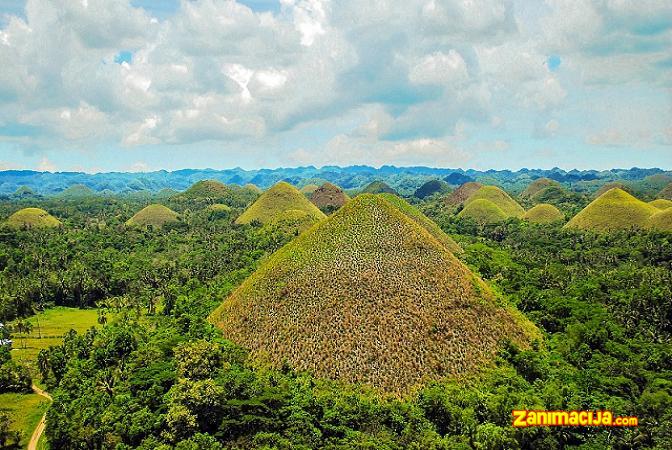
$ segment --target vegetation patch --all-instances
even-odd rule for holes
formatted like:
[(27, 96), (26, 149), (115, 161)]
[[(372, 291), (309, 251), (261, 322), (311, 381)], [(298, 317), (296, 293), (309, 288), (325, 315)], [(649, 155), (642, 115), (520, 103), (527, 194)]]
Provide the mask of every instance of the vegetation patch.
[(495, 186), (483, 186), (471, 195), (465, 202), (465, 207), (467, 206), (472, 202), (481, 199), (488, 200), (494, 204), (505, 213), (507, 217), (514, 217), (521, 218), (525, 213), (524, 208), (519, 204), (504, 191), (500, 188)]
[(222, 329), (225, 337), (248, 348), (255, 358), (276, 367), (289, 363), (299, 370), (351, 383), (364, 383), (385, 392), (403, 394), (430, 380), (477, 372), (492, 361), (502, 339), (509, 339), (524, 347), (530, 340), (529, 325), (495, 304), (495, 297), (479, 279), (474, 287), (475, 275), (425, 229), (384, 198), (365, 194), (352, 200), (329, 218), (305, 232), (268, 258), (211, 316), (211, 320)]
[(548, 204), (538, 204), (526, 212), (523, 219), (531, 223), (546, 224), (564, 221), (565, 219), (564, 215), (555, 206)]
[(309, 197), (319, 188), (319, 186), (315, 184), (307, 184), (300, 189), (300, 192)]
[[(4, 413), (9, 419), (9, 430), (18, 433), (18, 445), (14, 448), (26, 448), (35, 428), (49, 406), (49, 400), (36, 394), (5, 393), (0, 395), (0, 421)], [(13, 448), (9, 445), (2, 448)]]
[(174, 223), (179, 221), (179, 215), (164, 205), (156, 204), (152, 204), (144, 208), (138, 212), (126, 222), (126, 226), (148, 227), (146, 226), (161, 227), (170, 223)]
[(30, 207), (22, 209), (16, 212), (9, 217), (6, 223), (9, 227), (19, 229), (51, 228), (60, 226), (61, 222), (43, 209)]
[(481, 224), (488, 224), (501, 222), (507, 220), (507, 214), (492, 201), (485, 199), (478, 199), (467, 204), (457, 216), (460, 219), (467, 218)]
[(483, 186), (483, 185), (477, 182), (468, 182), (463, 184), (449, 195), (446, 197), (445, 202), (448, 206), (458, 206), (463, 204), (466, 200)]
[(306, 214), (302, 217), (309, 222), (319, 221), (327, 216), (321, 211), (293, 186), (285, 182), (279, 182), (261, 195), (244, 213), (240, 215), (236, 221), (237, 224), (249, 224), (255, 222), (266, 224), (273, 222), (277, 222), (286, 219), (286, 212), (292, 210), (290, 214), (291, 218), (297, 218), (297, 211), (302, 211)]
[(64, 199), (83, 198), (95, 196), (97, 193), (87, 186), (82, 184), (76, 184), (69, 187), (63, 191), (58, 194), (59, 197)]
[(623, 190), (618, 188), (613, 188), (596, 199), (587, 206), (566, 224), (565, 228), (600, 231), (609, 231), (627, 229), (639, 229), (646, 228), (648, 220), (655, 213), (660, 212), (657, 208), (636, 198)]

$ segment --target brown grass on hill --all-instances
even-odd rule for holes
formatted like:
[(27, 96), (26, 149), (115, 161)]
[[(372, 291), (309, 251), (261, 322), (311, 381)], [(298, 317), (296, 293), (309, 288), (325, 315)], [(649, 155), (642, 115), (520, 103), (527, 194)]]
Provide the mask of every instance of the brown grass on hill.
[(305, 232), (267, 259), (210, 317), (227, 338), (248, 348), (257, 360), (279, 367), (286, 361), (296, 368), (321, 376), (353, 383), (365, 383), (387, 393), (405, 394), (426, 381), (476, 372), (491, 362), (502, 340), (509, 339), (523, 346), (540, 335), (534, 326), (509, 307), (499, 306), (491, 290), (428, 232), (380, 196), (363, 194), (350, 201), (330, 217)]
[(326, 182), (320, 187), (314, 190), (310, 198), (312, 203), (322, 210), (333, 211), (341, 207), (349, 200), (349, 196), (340, 188), (332, 183)]
[(538, 178), (528, 185), (526, 189), (521, 193), (520, 198), (532, 198), (536, 194), (544, 189), (552, 186), (559, 187), (562, 185), (558, 182), (547, 178)]
[(668, 185), (659, 192), (657, 196), (658, 198), (663, 199), (672, 200), (672, 183)]
[(477, 182), (467, 182), (459, 187), (445, 198), (445, 203), (449, 206), (458, 206), (462, 204), (472, 195), (482, 187), (484, 186)]
[[(265, 224), (284, 219), (283, 215), (290, 210), (297, 210), (306, 212), (305, 218), (314, 221), (318, 221), (324, 218), (324, 214), (293, 186), (285, 182), (279, 182), (261, 195), (244, 213), (240, 215), (236, 221), (237, 224), (247, 224), (257, 221), (262, 224)], [(297, 218), (296, 213), (291, 214), (293, 221)]]

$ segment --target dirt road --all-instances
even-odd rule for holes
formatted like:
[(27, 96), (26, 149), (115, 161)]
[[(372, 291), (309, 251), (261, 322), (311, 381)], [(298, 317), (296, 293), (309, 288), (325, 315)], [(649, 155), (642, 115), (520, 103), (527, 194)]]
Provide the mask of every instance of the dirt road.
[[(46, 412), (45, 412), (33, 433), (27, 448), (29, 450), (37, 450), (37, 446), (38, 442), (44, 431), (46, 426)], [(52, 397), (45, 391), (33, 384), (32, 387), (33, 391), (38, 395), (45, 397), (51, 401)]]

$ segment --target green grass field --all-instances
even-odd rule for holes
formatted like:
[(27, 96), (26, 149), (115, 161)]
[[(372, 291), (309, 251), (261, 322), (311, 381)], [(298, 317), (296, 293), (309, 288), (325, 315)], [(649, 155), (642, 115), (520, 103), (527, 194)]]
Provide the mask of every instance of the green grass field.
[(64, 335), (71, 329), (81, 333), (93, 326), (98, 326), (96, 309), (81, 309), (61, 307), (56, 307), (44, 311), (27, 319), (33, 326), (31, 333), (27, 334), (12, 334), (13, 343), (12, 358), (29, 366), (35, 375), (37, 356), (41, 350), (61, 343)]
[(11, 420), (11, 429), (20, 431), (22, 433), (21, 440), (21, 446), (26, 447), (34, 430), (48, 406), (49, 401), (45, 398), (35, 394), (28, 394), (6, 393), (0, 395), (0, 412), (8, 414)]

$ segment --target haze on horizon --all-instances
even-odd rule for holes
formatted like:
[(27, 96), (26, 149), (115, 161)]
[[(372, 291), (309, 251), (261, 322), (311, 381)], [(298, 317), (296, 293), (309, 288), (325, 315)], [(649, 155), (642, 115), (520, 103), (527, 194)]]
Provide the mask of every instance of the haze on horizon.
[(91, 172), (173, 170), (184, 168), (258, 168), (363, 164), (487, 169), (655, 167), (672, 170), (672, 3), (668, 0), (451, 0), (384, 0), (373, 2), (314, 0), (4, 0), (0, 7), (0, 168)]

